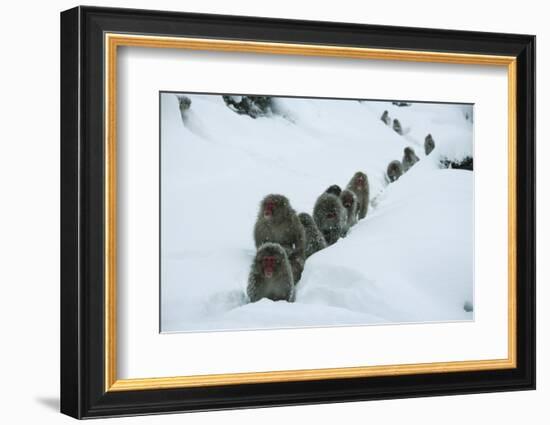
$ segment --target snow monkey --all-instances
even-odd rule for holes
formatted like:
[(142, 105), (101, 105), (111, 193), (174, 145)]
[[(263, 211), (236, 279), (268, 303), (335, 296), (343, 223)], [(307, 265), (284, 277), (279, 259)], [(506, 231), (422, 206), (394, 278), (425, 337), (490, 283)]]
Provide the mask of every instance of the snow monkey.
[(358, 219), (363, 219), (367, 214), (369, 202), (369, 184), (367, 176), (365, 173), (358, 171), (354, 175), (348, 184), (347, 189), (351, 191), (355, 194), (357, 199)]
[(295, 298), (294, 281), (290, 263), (285, 250), (280, 244), (267, 242), (261, 245), (258, 250), (254, 259), (248, 279), (247, 294), (251, 302), (255, 302), (263, 298), (267, 298), (274, 301), (283, 300), (293, 302)]
[(335, 195), (327, 193), (322, 193), (315, 203), (313, 217), (317, 226), (323, 235), (328, 246), (333, 244), (339, 239), (346, 224), (347, 217), (346, 212), (339, 197)]
[(175, 97), (177, 97), (179, 104), (180, 113), (183, 120), (185, 121), (185, 117), (186, 113), (190, 108), (192, 102), (190, 101), (192, 100), (187, 97), (182, 95), (178, 95)]
[(403, 131), (400, 122), (396, 119), (393, 120), (393, 125), (392, 127), (395, 132), (401, 135), (403, 135)]
[(288, 199), (284, 195), (270, 194), (262, 200), (254, 230), (254, 236), (256, 248), (267, 242), (272, 242), (280, 244), (287, 252), (288, 258), (291, 262), (299, 258), (305, 258), (305, 231), (296, 213), (292, 208)]
[(180, 111), (182, 114), (190, 108), (192, 102), (191, 101), (187, 96), (180, 95), (176, 97), (178, 98)]
[(327, 245), (323, 235), (317, 226), (310, 214), (306, 213), (300, 213), (298, 216), (304, 228), (305, 232), (306, 239), (305, 252), (306, 259), (316, 252), (326, 248)]
[(417, 162), (420, 160), (411, 147), (406, 147), (404, 150), (404, 154), (402, 162), (403, 166), (403, 171), (406, 172)]
[(380, 119), (387, 125), (390, 125), (391, 123), (391, 119), (387, 110), (385, 110), (382, 115)]
[(428, 155), (433, 151), (435, 147), (435, 143), (433, 138), (431, 134), (428, 134), (425, 139), (424, 146), (426, 155)]
[(390, 162), (387, 168), (387, 174), (390, 181), (391, 182), (393, 182), (397, 180), (403, 173), (403, 167), (400, 161), (396, 160)]
[(355, 193), (348, 189), (345, 189), (340, 196), (341, 202), (347, 213), (347, 221), (342, 233), (342, 237), (346, 236), (350, 228), (356, 224), (358, 219), (357, 200)]
[(331, 185), (325, 192), (325, 193), (329, 193), (333, 194), (337, 196), (340, 196), (342, 190), (339, 185), (333, 184), (335, 185)]

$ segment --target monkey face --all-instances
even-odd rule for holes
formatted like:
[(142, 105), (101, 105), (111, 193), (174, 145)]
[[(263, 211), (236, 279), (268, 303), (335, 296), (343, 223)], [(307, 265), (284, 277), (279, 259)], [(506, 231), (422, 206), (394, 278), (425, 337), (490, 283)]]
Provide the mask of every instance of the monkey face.
[(346, 209), (350, 209), (351, 208), (353, 204), (353, 200), (351, 196), (345, 196), (343, 199), (343, 205)]
[(337, 218), (337, 214), (336, 210), (331, 209), (326, 212), (326, 218), (329, 220), (333, 220)]
[(312, 225), (313, 219), (308, 215), (304, 213), (302, 213), (298, 215), (300, 221), (304, 227), (307, 227)]
[(342, 203), (341, 198), (331, 194), (322, 194), (315, 207), (315, 221), (319, 223), (318, 225), (323, 228), (327, 226), (331, 227), (339, 221), (342, 208)]
[(261, 258), (261, 267), (263, 274), (265, 278), (272, 278), (274, 273), (278, 267), (280, 260), (275, 256), (271, 255), (267, 255)]
[(265, 198), (262, 204), (262, 214), (265, 219), (271, 219), (274, 217), (281, 216), (283, 211), (288, 205), (288, 201), (283, 196), (277, 195), (272, 195), (266, 198)]
[(355, 184), (358, 189), (363, 187), (365, 184), (366, 179), (365, 175), (361, 173), (357, 173), (355, 176)]

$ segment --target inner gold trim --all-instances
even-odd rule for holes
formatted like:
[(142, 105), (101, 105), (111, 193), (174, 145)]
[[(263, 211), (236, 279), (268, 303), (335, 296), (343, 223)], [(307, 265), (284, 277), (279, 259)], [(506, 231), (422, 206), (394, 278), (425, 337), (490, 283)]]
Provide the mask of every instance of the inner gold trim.
[[(515, 368), (517, 364), (516, 341), (517, 324), (516, 319), (516, 267), (517, 237), (516, 138), (516, 58), (512, 56), (501, 56), (437, 52), (347, 47), (335, 46), (189, 38), (167, 37), (106, 33), (105, 41), (105, 217), (105, 391), (121, 391), (261, 383), (401, 375), (421, 373), (443, 373), (463, 371), (476, 371)], [(117, 211), (116, 198), (116, 149), (117, 49), (122, 46), (200, 50), (349, 58), (361, 59), (460, 64), (506, 66), (508, 74), (508, 240), (508, 357), (504, 359), (392, 365), (241, 373), (202, 375), (132, 379), (117, 379), (116, 324), (116, 232)]]

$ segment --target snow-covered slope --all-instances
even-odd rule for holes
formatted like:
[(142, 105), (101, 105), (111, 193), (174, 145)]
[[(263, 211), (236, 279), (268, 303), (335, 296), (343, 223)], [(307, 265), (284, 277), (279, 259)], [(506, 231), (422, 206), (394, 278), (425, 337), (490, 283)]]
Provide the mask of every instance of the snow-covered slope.
[[(473, 153), (472, 106), (415, 103), (408, 107), (397, 107), (388, 102), (282, 98), (275, 99), (276, 115), (254, 119), (231, 111), (217, 95), (189, 95), (192, 104), (182, 120), (176, 94), (162, 93), (161, 103), (161, 331), (186, 331), (416, 322), (425, 321), (471, 320), (473, 313), (464, 311), (464, 303), (473, 303), (473, 172), (439, 168), (438, 159), (441, 155), (457, 161)], [(295, 303), (264, 301), (246, 304), (245, 291), (250, 265), (255, 253), (252, 232), (260, 200), (268, 193), (286, 194), (297, 212), (311, 212), (317, 196), (332, 184), (345, 185), (358, 169), (368, 173), (372, 201), (367, 218), (359, 222), (344, 240), (308, 258)], [(384, 174), (390, 160), (401, 159), (405, 146), (412, 146), (421, 160), (397, 182), (388, 185)], [(401, 122), (406, 133), (401, 137), (379, 119), (384, 109)], [(429, 157), (424, 156), (423, 141), (428, 132), (433, 135), (437, 148)]]

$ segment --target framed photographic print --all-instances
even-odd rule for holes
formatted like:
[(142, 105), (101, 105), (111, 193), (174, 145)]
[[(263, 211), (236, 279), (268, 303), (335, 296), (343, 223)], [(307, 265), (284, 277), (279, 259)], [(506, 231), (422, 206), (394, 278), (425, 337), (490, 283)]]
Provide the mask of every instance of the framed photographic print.
[(535, 389), (535, 36), (119, 9), (79, 7), (61, 13), (61, 191), (62, 195), (61, 362), (61, 412), (80, 418)]

